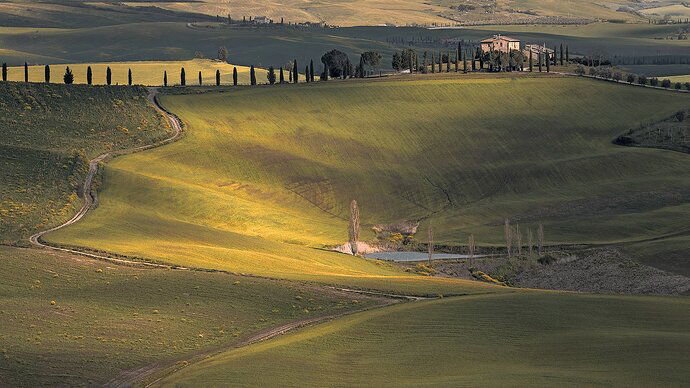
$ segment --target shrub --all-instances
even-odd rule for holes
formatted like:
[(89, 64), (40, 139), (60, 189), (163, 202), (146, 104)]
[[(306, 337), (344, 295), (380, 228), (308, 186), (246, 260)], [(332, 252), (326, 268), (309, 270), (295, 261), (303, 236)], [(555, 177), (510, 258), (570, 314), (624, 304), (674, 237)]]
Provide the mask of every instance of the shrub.
[(686, 112), (684, 111), (679, 111), (675, 114), (675, 118), (676, 118), (678, 122), (682, 122), (685, 120), (686, 116)]
[(593, 67), (590, 67), (589, 70), (589, 75), (594, 76), (598, 75), (597, 74), (597, 69)]
[(557, 261), (555, 257), (548, 255), (546, 255), (541, 257), (538, 260), (539, 264), (545, 265), (549, 265)]
[(586, 72), (584, 66), (580, 65), (578, 65), (575, 70), (575, 74), (580, 75), (578, 76), (583, 76)]
[(436, 270), (427, 265), (423, 263), (418, 263), (415, 267), (415, 269), (417, 273), (426, 275), (430, 276), (436, 273)]
[(632, 73), (627, 75), (627, 82), (632, 83), (636, 82), (635, 81), (635, 77), (636, 78), (634, 74), (633, 75)]
[(681, 90), (683, 85), (680, 82), (676, 82), (674, 85), (675, 89), (677, 90)]
[(642, 85), (646, 85), (648, 82), (648, 80), (646, 76), (642, 75), (641, 74), (638, 78), (638, 84)]
[(671, 86), (671, 81), (669, 79), (665, 79), (661, 81), (661, 86), (665, 88), (670, 88)]
[(622, 73), (617, 71), (612, 74), (612, 78), (616, 81), (621, 81), (622, 79)]
[(649, 80), (649, 84), (652, 86), (658, 86), (659, 84), (659, 79), (655, 77), (654, 77)]
[(684, 85), (687, 90), (690, 90), (690, 82), (685, 82)]
[(612, 78), (612, 71), (610, 67), (603, 67), (598, 70), (598, 75), (603, 78), (610, 79)]

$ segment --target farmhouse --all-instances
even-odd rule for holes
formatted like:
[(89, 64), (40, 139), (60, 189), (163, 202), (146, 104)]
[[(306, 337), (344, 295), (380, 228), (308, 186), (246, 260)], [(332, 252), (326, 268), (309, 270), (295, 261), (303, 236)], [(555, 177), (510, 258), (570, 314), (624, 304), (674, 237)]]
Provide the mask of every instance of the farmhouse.
[(492, 51), (498, 51), (508, 53), (513, 50), (520, 50), (520, 41), (516, 39), (505, 36), (500, 35), (495, 35), (491, 38), (481, 41), (481, 49), (484, 53)]
[(527, 44), (523, 50), (523, 54), (525, 58), (529, 58), (531, 53), (533, 58), (537, 58), (539, 54), (548, 55), (548, 57), (552, 57), (555, 53), (554, 50), (549, 48), (544, 45), (532, 44)]

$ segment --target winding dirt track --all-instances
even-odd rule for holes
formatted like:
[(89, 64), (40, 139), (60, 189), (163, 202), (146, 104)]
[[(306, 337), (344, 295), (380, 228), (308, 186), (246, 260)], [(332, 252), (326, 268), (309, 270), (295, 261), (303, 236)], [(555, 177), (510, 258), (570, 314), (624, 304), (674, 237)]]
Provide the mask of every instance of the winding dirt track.
[(94, 178), (98, 172), (99, 164), (112, 158), (121, 155), (144, 151), (174, 142), (180, 138), (183, 132), (181, 121), (173, 114), (169, 112), (162, 107), (157, 100), (158, 88), (149, 88), (148, 98), (157, 111), (168, 119), (174, 131), (173, 135), (165, 139), (155, 143), (133, 148), (126, 149), (105, 153), (93, 159), (89, 163), (89, 170), (83, 184), (84, 202), (79, 211), (69, 220), (62, 224), (49, 229), (35, 233), (29, 239), (32, 245), (39, 248), (47, 249), (81, 255), (101, 260), (111, 261), (115, 263), (158, 268), (171, 268), (166, 265), (119, 259), (103, 255), (85, 252), (79, 250), (50, 245), (42, 241), (42, 237), (49, 233), (63, 228), (73, 224), (81, 220), (92, 208), (97, 199), (97, 194), (92, 188)]

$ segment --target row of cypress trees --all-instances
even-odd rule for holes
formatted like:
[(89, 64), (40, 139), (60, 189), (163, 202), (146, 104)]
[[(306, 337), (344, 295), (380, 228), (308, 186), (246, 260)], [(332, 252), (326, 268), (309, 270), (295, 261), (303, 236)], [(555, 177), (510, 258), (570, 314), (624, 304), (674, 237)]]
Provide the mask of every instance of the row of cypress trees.
[[(73, 71), (67, 66), (63, 78), (64, 83), (71, 84), (74, 82), (74, 76)], [(50, 65), (44, 65), (44, 81), (49, 84), (51, 80), (51, 70)], [(93, 72), (91, 66), (88, 66), (86, 73), (87, 84), (92, 85), (93, 83)], [(6, 63), (2, 63), (2, 81), (8, 81), (8, 67)], [(112, 85), (112, 71), (110, 67), (107, 67), (106, 72), (106, 85)], [(26, 61), (23, 67), (24, 71), (24, 82), (29, 82), (29, 67)], [(133, 85), (132, 69), (128, 69), (128, 85)]]

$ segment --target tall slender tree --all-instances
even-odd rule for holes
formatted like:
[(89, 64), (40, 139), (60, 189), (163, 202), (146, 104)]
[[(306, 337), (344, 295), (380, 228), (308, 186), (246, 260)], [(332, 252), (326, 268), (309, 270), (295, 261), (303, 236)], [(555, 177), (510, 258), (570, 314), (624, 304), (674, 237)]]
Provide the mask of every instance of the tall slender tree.
[(129, 69), (128, 70), (128, 85), (130, 85), (130, 87), (133, 83), (133, 79), (132, 72), (131, 68)]
[(267, 79), (270, 85), (271, 85), (275, 84), (276, 80), (276, 76), (274, 67), (272, 66), (270, 66), (267, 73)]
[(45, 76), (45, 81), (46, 83), (50, 83), (50, 78), (51, 76), (50, 71), (50, 67), (49, 65), (45, 65), (45, 72), (44, 70)]
[(88, 66), (87, 68), (86, 77), (87, 83), (88, 85), (92, 85), (93, 79), (93, 75), (91, 66)]
[(454, 64), (454, 70), (455, 72), (459, 72), (459, 68), (460, 56), (461, 54), (458, 52), (456, 52), (456, 54)]
[(566, 55), (565, 57), (566, 63), (570, 63), (569, 58), (569, 50), (567, 45), (566, 44), (565, 51), (565, 55)]
[[(550, 72), (550, 61), (551, 63), (550, 56), (550, 55), (547, 51), (546, 56), (546, 69), (547, 73)], [(555, 56), (555, 51), (554, 54)]]
[(28, 65), (25, 61), (24, 68), (24, 80), (25, 82), (29, 82), (29, 74)]
[(564, 46), (562, 42), (560, 45), (560, 65), (563, 66), (564, 64)]
[(435, 61), (435, 57), (433, 53), (432, 52), (431, 61), (431, 73), (435, 73), (435, 65), (436, 67)]
[(529, 51), (529, 71), (532, 72), (533, 72), (533, 53), (531, 49)]
[(63, 80), (65, 84), (72, 84), (74, 81), (74, 76), (72, 71), (69, 67), (66, 67), (65, 73), (63, 77)]
[(350, 218), (348, 230), (349, 240), (351, 251), (353, 255), (358, 255), (358, 245), (360, 230), (360, 214), (358, 206), (356, 200), (352, 200), (350, 206)]
[(293, 75), (292, 68), (289, 68), (288, 71), (288, 83), (292, 83), (293, 81)]
[(8, 75), (8, 67), (6, 63), (3, 63), (2, 68), (2, 79), (3, 81), (7, 81)]
[(446, 72), (450, 72), (451, 68), (450, 52), (447, 53), (446, 62)]
[(198, 73), (198, 83), (200, 86), (203, 85), (202, 73), (200, 70)]
[(184, 67), (181, 67), (180, 76), (180, 85), (182, 86), (186, 86), (186, 73)]
[(538, 66), (539, 72), (542, 72), (542, 54), (540, 51), (538, 54)]
[(309, 69), (310, 69), (309, 73), (310, 81), (313, 82), (315, 81), (314, 68), (314, 64), (313, 60), (314, 59), (310, 60), (310, 65)]
[(322, 81), (328, 81), (329, 79), (330, 74), (330, 70), (328, 66), (329, 65), (324, 65), (324, 70), (322, 79), (324, 80)]
[(166, 88), (168, 84), (168, 82), (167, 71), (164, 71), (163, 83)]
[(106, 72), (106, 81), (107, 85), (111, 85), (112, 83), (112, 71), (110, 67), (107, 67)]
[(281, 65), (279, 72), (279, 83), (282, 84), (285, 82), (284, 75), (283, 67)]
[(216, 70), (215, 79), (216, 82), (216, 86), (220, 86), (221, 81), (221, 77), (220, 70)]
[(254, 65), (251, 65), (250, 70), (250, 84), (252, 85), (256, 85), (257, 83), (255, 71)]
[(467, 59), (465, 55), (465, 52), (463, 52), (462, 55), (463, 69), (463, 73), (468, 73)]
[(236, 67), (233, 67), (233, 86), (237, 86), (238, 84), (238, 72)]
[(307, 64), (305, 67), (305, 79), (308, 84), (310, 81), (310, 74), (309, 67)]
[(298, 83), (299, 79), (298, 69), (297, 65), (297, 61), (296, 58), (293, 62), (293, 81), (294, 83)]

